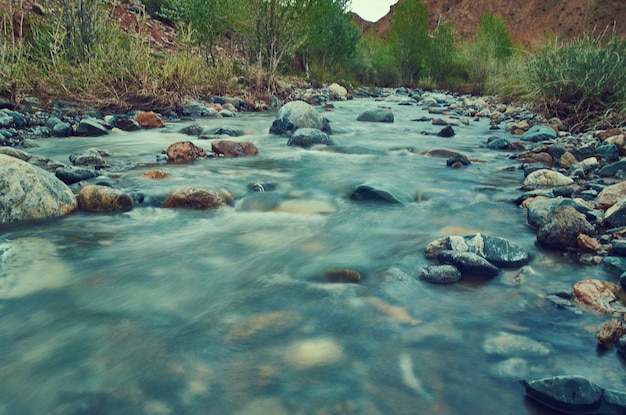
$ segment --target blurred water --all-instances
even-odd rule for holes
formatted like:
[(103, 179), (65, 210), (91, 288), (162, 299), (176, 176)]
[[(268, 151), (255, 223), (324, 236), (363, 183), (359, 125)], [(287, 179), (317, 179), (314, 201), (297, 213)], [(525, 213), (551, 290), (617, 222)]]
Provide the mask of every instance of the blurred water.
[[(509, 133), (489, 130), (488, 120), (470, 121), (468, 126), (455, 127), (455, 138), (432, 136), (442, 128), (412, 120), (428, 114), (417, 106), (401, 106), (391, 98), (384, 102), (361, 99), (338, 103), (326, 114), (334, 130), (334, 147), (303, 149), (286, 146), (287, 138), (267, 134), (275, 114), (238, 114), (237, 118), (197, 120), (206, 129), (227, 126), (246, 133), (239, 140), (252, 141), (259, 149), (258, 157), (208, 160), (185, 165), (158, 164), (155, 157), (172, 142), (191, 139), (176, 132), (190, 122), (172, 123), (162, 130), (112, 134), (102, 138), (44, 139), (32, 152), (65, 162), (72, 151), (94, 147), (110, 151), (111, 181), (119, 189), (144, 192), (148, 200), (158, 200), (174, 189), (189, 186), (228, 190), (236, 196), (234, 205), (215, 212), (161, 209), (157, 203), (118, 214), (77, 213), (63, 218), (1, 227), (0, 237), (9, 241), (0, 270), (0, 414), (551, 414), (526, 400), (519, 379), (565, 374), (581, 374), (605, 387), (624, 389), (623, 362), (613, 353), (597, 353), (593, 331), (607, 320), (602, 316), (556, 309), (543, 298), (549, 293), (571, 290), (572, 284), (584, 278), (610, 278), (599, 268), (581, 267), (570, 259), (535, 248), (535, 233), (526, 227), (525, 212), (511, 203), (523, 178), (510, 154), (483, 149), (488, 137)], [(436, 286), (416, 279), (420, 268), (429, 262), (422, 256), (425, 245), (442, 235), (479, 232), (502, 236), (531, 250), (534, 260), (524, 269), (507, 270), (493, 280), (466, 280), (451, 286)], [(354, 202), (348, 199), (353, 186), (372, 181), (391, 184), (415, 196), (416, 202), (405, 205)], [(505, 333), (524, 336), (549, 348), (548, 355), (489, 355), (483, 344)], [(434, 148), (456, 149), (471, 158), (473, 165), (459, 170), (446, 167), (445, 159), (423, 154)], [(392, 107), (396, 121), (392, 124), (356, 123), (360, 111), (380, 105)], [(365, 277), (361, 284), (332, 284), (322, 278), (326, 269), (355, 268)], [(164, 180), (145, 180), (138, 176), (156, 167), (172, 175)], [(254, 182), (277, 184), (273, 192), (252, 193), (247, 186)], [(210, 141), (192, 139), (198, 145), (210, 151)], [(391, 269), (394, 277), (382, 278), (381, 273)]]

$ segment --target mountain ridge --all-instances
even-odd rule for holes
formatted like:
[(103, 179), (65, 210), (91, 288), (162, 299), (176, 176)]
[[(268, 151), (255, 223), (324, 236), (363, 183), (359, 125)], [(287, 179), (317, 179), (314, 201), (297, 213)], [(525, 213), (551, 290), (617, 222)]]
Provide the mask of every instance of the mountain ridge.
[[(483, 15), (488, 12), (503, 18), (509, 28), (513, 42), (527, 46), (553, 35), (566, 39), (575, 38), (586, 32), (600, 33), (615, 30), (616, 34), (626, 38), (626, 26), (620, 23), (626, 22), (626, 3), (622, 0), (569, 0), (565, 2), (558, 0), (527, 0), (523, 2), (516, 0), (420, 0), (428, 7), (430, 31), (434, 30), (438, 23), (454, 23), (459, 39), (466, 39), (472, 37)], [(381, 38), (386, 38), (395, 9), (406, 0), (401, 0), (390, 7), (390, 11), (376, 22), (368, 22), (359, 17), (355, 21), (364, 34), (373, 28)]]

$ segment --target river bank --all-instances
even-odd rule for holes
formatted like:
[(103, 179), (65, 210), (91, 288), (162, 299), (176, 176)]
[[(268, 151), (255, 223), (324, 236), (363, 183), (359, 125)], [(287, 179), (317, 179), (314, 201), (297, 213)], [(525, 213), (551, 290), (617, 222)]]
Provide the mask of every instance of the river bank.
[[(86, 188), (108, 196), (77, 202), (78, 212), (58, 218), (3, 224), (7, 247), (4, 268), (15, 269), (14, 254), (33, 256), (54, 248), (26, 237), (52, 238), (62, 251), (49, 255), (60, 268), (47, 283), (13, 281), (4, 285), (5, 313), (31, 318), (28, 296), (41, 298), (55, 317), (49, 324), (68, 334), (67, 317), (54, 311), (59, 296), (69, 296), (75, 310), (88, 309), (108, 316), (97, 325), (123, 336), (116, 339), (141, 352), (134, 334), (120, 325), (117, 314), (148, 336), (156, 354), (173, 359), (182, 371), (170, 373), (160, 356), (155, 372), (169, 374), (168, 389), (183, 379), (188, 384), (160, 401), (153, 392), (166, 385), (137, 383), (133, 373), (145, 373), (143, 368), (119, 369), (153, 406), (191, 413), (218, 399), (212, 388), (228, 390), (229, 402), (219, 402), (227, 413), (245, 408), (232, 400), (240, 393), (248, 404), (311, 412), (318, 408), (337, 413), (399, 413), (418, 402), (442, 413), (457, 413), (468, 404), (478, 413), (498, 402), (515, 413), (544, 413), (519, 401), (521, 394), (511, 381), (564, 374), (581, 374), (607, 388), (622, 389), (618, 356), (592, 357), (598, 333), (605, 347), (620, 346), (623, 327), (621, 276), (624, 272), (622, 207), (623, 131), (595, 131), (572, 135), (555, 120), (544, 120), (526, 108), (503, 104), (489, 98), (401, 90), (362, 91), (366, 97), (342, 100), (342, 92), (299, 91), (297, 97), (318, 105), (313, 112), (329, 121), (327, 134), (267, 133), (281, 117), (276, 108), (267, 112), (245, 112), (236, 98), (222, 97), (207, 103), (195, 102), (183, 116), (144, 112), (93, 118), (72, 116), (71, 131), (85, 131), (84, 136), (45, 138), (35, 133), (53, 114), (32, 112), (42, 123), (25, 128), (32, 137), (18, 141), (26, 147), (1, 147), (0, 152), (48, 169), (79, 198)], [(86, 352), (80, 369), (98, 386), (62, 402), (48, 402), (49, 408), (78, 407), (102, 392), (105, 405), (136, 409), (141, 399), (112, 391), (95, 379), (117, 372), (90, 364), (93, 354)], [(507, 405), (491, 394), (485, 403), (472, 402), (450, 376), (477, 377), (484, 386), (506, 382)], [(507, 265), (490, 257), (484, 267), (495, 274), (481, 277), (473, 266), (485, 259), (489, 240), (482, 234), (502, 236), (498, 251), (519, 247), (530, 255)], [(201, 203), (212, 212), (162, 208), (173, 192), (188, 188), (205, 189), (181, 204)], [(304, 375), (318, 379), (312, 393), (287, 385), (288, 381), (304, 382)], [(215, 328), (218, 337), (208, 342), (217, 362), (201, 352), (208, 331), (204, 324)], [(182, 330), (190, 361), (171, 348), (177, 334)], [(590, 367), (576, 367), (567, 349), (573, 347), (586, 358)], [(239, 358), (250, 380), (235, 388)], [(128, 361), (110, 349), (97, 351), (108, 359)], [(482, 363), (470, 376), (466, 371), (472, 358)], [(8, 326), (7, 338), (16, 338), (22, 329)], [(207, 373), (186, 366), (200, 359)], [(462, 352), (455, 347), (471, 342), (473, 352)], [(59, 123), (70, 123), (69, 115), (55, 114)], [(440, 252), (462, 252), (460, 261)], [(7, 356), (18, 356), (18, 350), (7, 344)], [(83, 336), (102, 339), (95, 328)], [(333, 401), (334, 408), (320, 404), (321, 397)], [(18, 119), (11, 111), (2, 111), (15, 124)], [(611, 374), (599, 378), (595, 365)], [(299, 299), (293, 304), (283, 297), (287, 293)], [(251, 143), (257, 151), (244, 150), (242, 143)], [(185, 151), (168, 149), (183, 142)], [(152, 338), (162, 329), (166, 340)], [(365, 397), (376, 387), (374, 402)], [(437, 357), (437, 350), (456, 350)], [(23, 398), (18, 386), (10, 390)], [(228, 143), (231, 153), (217, 144)], [(248, 359), (236, 352), (245, 348)], [(29, 267), (25, 276), (38, 274)], [(208, 372), (227, 376), (219, 380)], [(274, 343), (282, 337), (287, 346)]]

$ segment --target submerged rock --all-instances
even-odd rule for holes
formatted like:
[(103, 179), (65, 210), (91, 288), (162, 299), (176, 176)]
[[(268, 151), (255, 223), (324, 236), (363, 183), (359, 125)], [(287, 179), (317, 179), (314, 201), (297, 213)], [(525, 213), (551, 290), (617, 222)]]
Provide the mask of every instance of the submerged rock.
[(350, 199), (356, 201), (374, 201), (396, 204), (407, 204), (415, 201), (415, 195), (412, 194), (389, 184), (369, 182), (371, 183), (360, 184), (354, 187), (350, 195)]
[(393, 123), (395, 118), (391, 109), (385, 108), (375, 108), (363, 112), (357, 117), (357, 121), (364, 122), (370, 122)]
[(191, 187), (186, 189), (177, 190), (169, 194), (164, 203), (164, 208), (187, 208), (203, 210), (210, 210), (217, 209), (226, 204), (224, 200), (220, 194), (212, 190)]
[(70, 168), (60, 168), (56, 169), (55, 173), (56, 177), (63, 181), (66, 184), (70, 185), (84, 180), (88, 180), (100, 176), (100, 172), (94, 169), (80, 168)]
[(533, 339), (526, 336), (504, 332), (500, 332), (497, 336), (489, 337), (483, 344), (483, 349), (487, 354), (508, 357), (543, 357), (550, 354), (550, 349), (545, 345)]
[(357, 283), (361, 282), (362, 276), (358, 271), (351, 269), (332, 269), (326, 271), (324, 275), (325, 279), (332, 282), (340, 282)]
[(220, 140), (211, 142), (212, 152), (217, 156), (222, 156), (228, 158), (254, 156), (258, 154), (258, 149), (253, 143), (249, 142), (239, 142), (227, 140)]

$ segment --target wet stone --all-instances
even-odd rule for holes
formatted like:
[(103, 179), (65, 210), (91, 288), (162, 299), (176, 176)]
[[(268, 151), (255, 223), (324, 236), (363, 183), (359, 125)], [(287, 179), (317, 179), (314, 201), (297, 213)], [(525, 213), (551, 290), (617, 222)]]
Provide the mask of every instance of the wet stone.
[(390, 109), (386, 108), (375, 108), (363, 112), (358, 116), (357, 121), (364, 122), (371, 122), (390, 123), (394, 123), (394, 117), (393, 113)]
[(70, 185), (82, 181), (91, 179), (100, 176), (100, 173), (94, 169), (78, 168), (70, 168), (60, 168), (56, 169), (55, 174), (57, 178), (58, 178), (66, 184)]
[(567, 413), (574, 414), (578, 413), (583, 414), (594, 414), (600, 407), (603, 394), (603, 389), (585, 378), (580, 376), (556, 376), (535, 380), (528, 380), (524, 382), (526, 394), (534, 400), (550, 408)]
[(355, 283), (360, 283), (362, 278), (361, 274), (357, 271), (352, 269), (333, 269), (327, 270), (324, 274), (324, 278), (328, 281), (332, 282)]
[(462, 278), (461, 272), (455, 267), (451, 265), (434, 265), (432, 266), (427, 266), (422, 269), (419, 275), (419, 279), (426, 281), (438, 284), (449, 284), (457, 282)]
[(479, 255), (469, 252), (460, 252), (449, 250), (438, 253), (437, 257), (440, 262), (444, 264), (449, 264), (454, 266), (464, 275), (488, 276), (489, 277), (497, 275), (500, 271), (499, 269)]
[(557, 133), (551, 128), (543, 125), (539, 125), (531, 128), (522, 135), (521, 139), (525, 141), (538, 142), (555, 139), (557, 138)]

